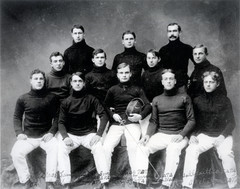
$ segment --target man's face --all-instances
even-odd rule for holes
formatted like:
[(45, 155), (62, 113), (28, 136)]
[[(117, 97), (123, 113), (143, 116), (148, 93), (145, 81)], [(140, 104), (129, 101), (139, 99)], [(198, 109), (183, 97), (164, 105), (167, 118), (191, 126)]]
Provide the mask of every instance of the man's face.
[(122, 44), (123, 44), (125, 48), (130, 48), (134, 46), (136, 42), (136, 41), (133, 35), (131, 34), (125, 34), (122, 40)]
[(193, 51), (193, 56), (195, 63), (199, 64), (200, 63), (201, 63), (206, 60), (207, 55), (206, 54), (204, 50), (204, 48), (195, 48)]
[(174, 41), (179, 38), (180, 34), (180, 33), (178, 29), (178, 25), (170, 25), (172, 26), (168, 26), (167, 33), (169, 41)]
[(160, 60), (160, 58), (159, 58), (155, 55), (153, 53), (149, 52), (148, 54), (147, 52), (147, 56), (146, 60), (147, 58), (147, 63), (150, 68), (155, 67), (158, 63)]
[(173, 89), (176, 83), (175, 74), (168, 72), (167, 72), (163, 74), (162, 77), (162, 84), (164, 87), (164, 89), (169, 90)]
[(78, 28), (74, 28), (71, 34), (73, 39), (75, 43), (81, 42), (83, 40), (85, 35), (83, 31), (82, 30)]
[(105, 54), (103, 53), (99, 53), (95, 55), (94, 54), (94, 58), (92, 58), (92, 62), (96, 65), (94, 66), (101, 67), (105, 64), (106, 59), (105, 56)]
[(216, 90), (216, 88), (220, 85), (216, 82), (218, 81), (213, 80), (211, 75), (207, 75), (209, 76), (204, 77), (203, 82), (204, 88), (207, 93), (210, 93)]
[(65, 63), (64, 64), (63, 57), (61, 56), (53, 56), (52, 55), (50, 64), (52, 68), (56, 71), (61, 71), (62, 70)]
[(77, 75), (73, 75), (71, 82), (71, 85), (74, 91), (81, 91), (84, 86), (85, 86), (85, 82), (78, 76)]
[(36, 73), (38, 74), (33, 74), (31, 78), (30, 79), (31, 88), (34, 90), (41, 90), (44, 86), (44, 81), (45, 83), (44, 77), (42, 73)]
[(119, 80), (121, 83), (128, 82), (129, 81), (132, 74), (131, 75), (130, 67), (128, 66), (125, 67), (117, 70), (117, 76)]

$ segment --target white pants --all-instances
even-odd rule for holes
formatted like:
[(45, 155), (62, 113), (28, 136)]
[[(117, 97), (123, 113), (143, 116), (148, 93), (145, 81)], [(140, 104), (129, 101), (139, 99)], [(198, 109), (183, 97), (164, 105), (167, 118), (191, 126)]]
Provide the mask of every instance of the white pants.
[(171, 184), (176, 171), (179, 163), (179, 157), (183, 148), (187, 145), (188, 141), (187, 137), (186, 137), (180, 142), (179, 143), (171, 142), (172, 137), (177, 135), (173, 135), (161, 133), (156, 133), (150, 138), (148, 143), (144, 146), (142, 145), (137, 151), (137, 168), (138, 182), (144, 184), (146, 184), (147, 178), (147, 173), (149, 164), (149, 160), (148, 158), (150, 154), (154, 153), (159, 150), (165, 149), (166, 147), (166, 162), (165, 167), (162, 184), (170, 187)]
[(107, 169), (107, 165), (105, 156), (103, 148), (101, 141), (100, 141), (96, 144), (92, 146), (91, 147), (90, 142), (92, 139), (96, 134), (97, 133), (91, 133), (87, 135), (83, 136), (79, 136), (73, 135), (68, 133), (69, 137), (73, 140), (73, 146), (67, 146), (62, 139), (62, 137), (59, 133), (57, 137), (59, 142), (58, 149), (58, 168), (61, 182), (63, 185), (71, 182), (71, 170), (69, 154), (71, 151), (75, 149), (81, 145), (88, 149), (90, 149), (93, 155), (97, 171), (100, 175), (100, 179), (101, 183), (104, 183), (109, 181), (109, 170)]
[(141, 131), (140, 126), (139, 124), (132, 123), (134, 124), (128, 124), (123, 126), (113, 125), (110, 128), (107, 134), (103, 145), (108, 165), (107, 167), (109, 172), (110, 172), (111, 165), (111, 161), (112, 153), (120, 141), (122, 134), (124, 134), (126, 138), (126, 142), (129, 160), (129, 162), (132, 172), (133, 181), (136, 181), (135, 177), (136, 163), (136, 155), (137, 145), (141, 135)]
[(11, 152), (12, 159), (18, 175), (20, 183), (24, 183), (28, 181), (30, 179), (30, 175), (29, 170), (26, 159), (26, 155), (28, 154), (39, 146), (46, 151), (46, 182), (55, 182), (57, 177), (56, 173), (57, 167), (57, 141), (55, 137), (53, 137), (50, 141), (46, 142), (42, 141), (42, 138), (28, 138), (25, 140), (17, 140), (14, 145)]
[(234, 154), (232, 150), (233, 141), (232, 136), (230, 136), (226, 137), (224, 141), (217, 147), (216, 148), (213, 144), (216, 138), (217, 137), (210, 137), (204, 134), (198, 134), (197, 138), (199, 142), (196, 144), (190, 144), (186, 150), (186, 154), (184, 168), (183, 177), (183, 181), (182, 185), (191, 188), (193, 188), (194, 181), (198, 159), (199, 155), (213, 147), (215, 147), (219, 156), (219, 157), (222, 161), (223, 168), (227, 178), (229, 188), (236, 186), (237, 182), (237, 178), (236, 167), (234, 159)]
[(151, 114), (150, 114), (142, 120), (139, 121), (141, 129), (141, 135), (144, 136), (146, 135), (147, 130), (149, 123), (150, 117), (151, 119)]

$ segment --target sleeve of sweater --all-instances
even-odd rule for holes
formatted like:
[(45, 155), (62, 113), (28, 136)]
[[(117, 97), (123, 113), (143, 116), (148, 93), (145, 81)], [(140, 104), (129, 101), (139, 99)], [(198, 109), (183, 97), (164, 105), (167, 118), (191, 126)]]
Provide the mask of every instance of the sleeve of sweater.
[(113, 97), (112, 88), (110, 88), (107, 93), (104, 101), (104, 105), (106, 108), (106, 110), (108, 114), (112, 119), (113, 117), (114, 111), (113, 113), (110, 109), (110, 107), (113, 107)]
[(152, 136), (156, 131), (158, 124), (159, 120), (158, 122), (158, 110), (157, 105), (155, 99), (153, 99), (152, 106), (152, 112), (151, 117), (149, 121), (149, 125), (148, 126), (146, 135)]
[(231, 102), (229, 98), (226, 98), (225, 114), (226, 118), (226, 126), (222, 133), (223, 136), (226, 137), (229, 135), (231, 135), (233, 130), (235, 127), (235, 120), (232, 108), (232, 106)]
[(97, 115), (99, 115), (100, 121), (100, 125), (98, 130), (97, 133), (98, 136), (102, 136), (102, 135), (104, 131), (108, 121), (108, 117), (104, 108), (97, 98), (94, 98), (94, 105)]
[(145, 104), (143, 109), (141, 113), (142, 119), (142, 120), (151, 113), (152, 109), (152, 107), (147, 98), (143, 90), (140, 88), (139, 95), (139, 97), (143, 100), (144, 104)]
[(67, 131), (66, 128), (67, 112), (68, 111), (67, 104), (67, 100), (65, 100), (61, 103), (60, 108), (58, 123), (58, 127), (59, 131), (63, 138), (64, 140), (67, 136), (68, 137)]
[(112, 70), (116, 71), (118, 64), (119, 60), (118, 62), (118, 56), (117, 54), (114, 58), (112, 66)]
[(227, 96), (227, 92), (224, 79), (223, 75), (220, 69), (218, 69), (219, 71), (218, 72), (220, 76), (220, 85), (218, 90), (220, 90), (223, 95)]
[(193, 107), (191, 99), (188, 95), (187, 95), (183, 97), (183, 100), (185, 107), (187, 122), (185, 126), (181, 132), (180, 133), (184, 138), (185, 136), (190, 134), (190, 133), (193, 129), (196, 123), (195, 120)]
[(70, 72), (69, 68), (70, 70), (69, 65), (68, 54), (68, 50), (65, 50), (64, 55), (64, 63), (65, 61), (64, 69), (67, 73), (71, 73)]
[(60, 103), (58, 98), (56, 97), (58, 96), (54, 96), (52, 100), (51, 107), (52, 111), (51, 109), (51, 113), (53, 117), (53, 121), (52, 126), (49, 131), (51, 133), (54, 135), (55, 135), (58, 129), (58, 123), (59, 109), (59, 105)]
[(20, 134), (23, 134), (24, 133), (22, 127), (22, 122), (23, 116), (25, 109), (23, 100), (21, 97), (17, 100), (16, 104), (13, 118), (14, 128), (16, 135), (16, 136)]

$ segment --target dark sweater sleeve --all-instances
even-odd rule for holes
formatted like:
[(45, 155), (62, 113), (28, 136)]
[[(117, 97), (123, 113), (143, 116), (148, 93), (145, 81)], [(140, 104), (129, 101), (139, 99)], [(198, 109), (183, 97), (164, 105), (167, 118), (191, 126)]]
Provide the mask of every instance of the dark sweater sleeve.
[(68, 55), (68, 50), (65, 50), (64, 55), (64, 60), (65, 64), (64, 65), (64, 70), (67, 72), (65, 73), (70, 73), (70, 70), (68, 69), (70, 69)]
[(146, 135), (152, 136), (156, 131), (159, 121), (158, 120), (158, 110), (157, 105), (155, 100), (153, 98), (152, 107), (152, 111), (151, 118), (150, 118), (148, 127)]
[(179, 133), (184, 137), (189, 134), (190, 134), (190, 131), (192, 131), (196, 123), (195, 120), (193, 107), (191, 99), (188, 95), (184, 97), (183, 96), (184, 106), (185, 104), (186, 116), (187, 122), (185, 126), (181, 132)]
[(140, 88), (139, 97), (143, 100), (144, 104), (145, 104), (143, 109), (141, 113), (142, 119), (143, 120), (146, 116), (150, 114), (152, 110), (152, 107), (149, 102), (143, 90), (141, 89)]
[(49, 131), (51, 133), (54, 135), (55, 135), (58, 129), (58, 125), (59, 109), (59, 105), (60, 103), (58, 98), (56, 97), (58, 96), (54, 96), (54, 98), (52, 100), (51, 106), (52, 110), (51, 111), (53, 112), (51, 112), (53, 116), (53, 119), (52, 126)]
[(117, 54), (114, 58), (112, 68), (112, 70), (116, 71), (118, 64), (119, 60), (118, 62), (118, 56)]
[(229, 135), (231, 135), (233, 130), (235, 127), (235, 120), (232, 108), (231, 100), (230, 102), (229, 98), (227, 98), (226, 103), (225, 111), (226, 115), (226, 126), (222, 133), (223, 136), (226, 137)]
[(24, 111), (25, 111), (23, 99), (20, 97), (17, 101), (16, 103), (15, 110), (13, 118), (14, 128), (16, 135), (17, 137), (19, 134), (23, 134), (24, 133), (22, 127), (22, 122)]
[(67, 131), (66, 128), (67, 112), (68, 110), (67, 105), (67, 101), (65, 100), (61, 103), (60, 108), (58, 123), (58, 127), (59, 131), (63, 138), (64, 140), (67, 136), (68, 137)]
[(111, 88), (110, 88), (107, 93), (104, 101), (104, 105), (106, 108), (106, 110), (108, 114), (112, 119), (113, 117), (114, 111), (113, 113), (110, 109), (110, 107), (113, 107), (113, 94)]

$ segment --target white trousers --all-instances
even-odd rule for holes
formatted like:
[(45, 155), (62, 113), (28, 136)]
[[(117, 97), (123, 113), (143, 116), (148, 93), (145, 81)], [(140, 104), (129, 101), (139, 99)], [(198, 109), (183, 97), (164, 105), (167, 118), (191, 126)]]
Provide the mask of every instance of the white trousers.
[(57, 177), (56, 173), (57, 169), (57, 141), (55, 137), (53, 137), (50, 141), (46, 142), (43, 141), (42, 138), (28, 138), (25, 140), (17, 140), (14, 145), (12, 149), (11, 154), (14, 166), (16, 169), (19, 179), (20, 183), (24, 183), (28, 181), (30, 178), (30, 174), (26, 159), (27, 154), (28, 154), (39, 146), (46, 151), (46, 179), (45, 177), (46, 182), (55, 182)]
[(234, 159), (234, 154), (232, 150), (233, 140), (232, 136), (230, 136), (226, 137), (224, 141), (217, 147), (216, 148), (213, 144), (216, 139), (216, 137), (211, 137), (204, 134), (198, 134), (197, 138), (199, 142), (196, 144), (190, 144), (186, 150), (186, 154), (184, 168), (183, 177), (183, 181), (182, 185), (191, 188), (193, 188), (194, 181), (198, 159), (199, 155), (213, 147), (215, 147), (219, 156), (219, 157), (222, 161), (223, 168), (227, 178), (229, 188), (233, 188), (237, 183), (237, 176), (236, 167)]
[(137, 145), (141, 135), (141, 131), (140, 126), (139, 124), (132, 123), (134, 124), (128, 124), (123, 126), (113, 125), (110, 128), (107, 134), (103, 146), (108, 164), (107, 168), (110, 173), (111, 163), (111, 159), (114, 149), (118, 144), (120, 141), (122, 135), (124, 134), (126, 138), (127, 152), (128, 152), (129, 162), (131, 169), (132, 173), (133, 181), (136, 181), (135, 177), (136, 163), (136, 155)]
[(58, 168), (61, 182), (63, 185), (71, 182), (71, 170), (69, 154), (71, 151), (75, 149), (81, 145), (88, 149), (90, 149), (92, 154), (93, 154), (94, 159), (96, 168), (99, 175), (100, 175), (100, 179), (101, 183), (104, 183), (109, 181), (109, 170), (107, 169), (107, 165), (105, 156), (103, 148), (101, 141), (100, 141), (96, 144), (92, 146), (91, 147), (90, 142), (92, 139), (96, 134), (97, 133), (91, 133), (87, 135), (83, 136), (79, 136), (73, 135), (68, 133), (69, 137), (73, 140), (73, 146), (67, 146), (62, 139), (62, 137), (59, 133), (57, 137), (59, 142), (58, 149)]
[(177, 135), (173, 135), (161, 133), (156, 133), (150, 138), (148, 143), (145, 146), (141, 145), (139, 149), (138, 147), (137, 154), (137, 160), (136, 158), (137, 166), (137, 174), (138, 180), (137, 182), (144, 184), (146, 184), (147, 180), (147, 174), (149, 163), (149, 155), (156, 152), (156, 151), (161, 150), (166, 148), (166, 162), (165, 167), (162, 184), (170, 187), (171, 184), (179, 163), (179, 157), (183, 148), (187, 145), (188, 141), (187, 137), (183, 137), (185, 138), (180, 142), (179, 143), (171, 142), (173, 136)]

